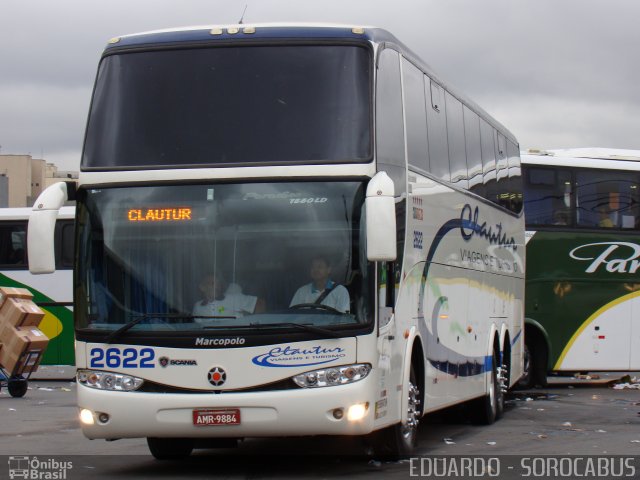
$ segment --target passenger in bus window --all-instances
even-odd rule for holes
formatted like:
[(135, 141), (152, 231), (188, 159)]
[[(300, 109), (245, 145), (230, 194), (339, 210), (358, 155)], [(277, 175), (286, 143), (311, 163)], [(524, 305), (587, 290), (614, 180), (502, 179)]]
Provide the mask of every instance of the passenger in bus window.
[(559, 210), (554, 212), (553, 223), (555, 225), (568, 225), (569, 223), (569, 217), (568, 212), (561, 210)]
[(317, 255), (311, 260), (310, 271), (311, 282), (299, 288), (296, 292), (291, 301), (290, 306), (314, 304), (319, 304), (331, 307), (341, 312), (348, 312), (350, 304), (350, 297), (346, 288), (342, 285), (340, 285), (330, 279), (331, 271), (331, 263), (327, 257), (321, 255)]
[(247, 314), (260, 313), (265, 310), (264, 301), (255, 296), (247, 295), (243, 294), (240, 286), (234, 283), (227, 285), (223, 278), (217, 275), (207, 274), (200, 282), (198, 287), (202, 297), (193, 307), (193, 314), (195, 322), (203, 322), (208, 319), (223, 318), (236, 318), (241, 317)]
[(598, 222), (598, 226), (602, 228), (612, 228), (615, 226), (614, 223), (610, 217), (609, 213), (609, 209), (605, 207), (600, 207), (598, 210), (599, 218)]

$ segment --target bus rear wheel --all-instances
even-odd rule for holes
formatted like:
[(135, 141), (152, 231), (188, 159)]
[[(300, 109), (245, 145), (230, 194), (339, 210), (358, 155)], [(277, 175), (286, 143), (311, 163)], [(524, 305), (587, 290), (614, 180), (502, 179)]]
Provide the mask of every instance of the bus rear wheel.
[(473, 423), (485, 425), (489, 425), (495, 422), (502, 414), (504, 410), (504, 394), (500, 386), (499, 378), (500, 372), (498, 366), (499, 353), (494, 349), (492, 357), (492, 362), (491, 366), (489, 391), (486, 395), (474, 401), (472, 405), (472, 411), (471, 418)]
[(152, 455), (159, 460), (167, 460), (184, 458), (190, 455), (194, 447), (194, 443), (193, 439), (177, 438), (159, 438), (149, 437), (147, 440), (148, 447)]

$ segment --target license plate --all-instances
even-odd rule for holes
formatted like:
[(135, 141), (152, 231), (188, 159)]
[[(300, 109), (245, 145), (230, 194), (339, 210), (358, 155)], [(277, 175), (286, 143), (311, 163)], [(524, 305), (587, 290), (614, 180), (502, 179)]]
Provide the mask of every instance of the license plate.
[(195, 409), (193, 412), (193, 425), (198, 426), (225, 425), (239, 425), (241, 422), (240, 409)]

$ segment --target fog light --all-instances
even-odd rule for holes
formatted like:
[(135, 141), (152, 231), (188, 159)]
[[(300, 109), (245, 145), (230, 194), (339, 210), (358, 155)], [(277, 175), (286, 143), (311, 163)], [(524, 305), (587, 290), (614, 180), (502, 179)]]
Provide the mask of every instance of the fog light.
[(93, 414), (93, 412), (87, 409), (82, 409), (80, 412), (80, 422), (86, 425), (93, 425), (95, 422)]
[(362, 419), (366, 414), (368, 406), (368, 403), (364, 403), (362, 404), (356, 404), (349, 407), (347, 415), (347, 419), (350, 421), (357, 421)]
[(334, 410), (333, 411), (333, 417), (338, 420), (342, 419), (344, 415), (344, 413), (343, 409), (339, 408)]
[(110, 417), (109, 416), (108, 414), (104, 413), (100, 413), (98, 416), (98, 418), (99, 422), (104, 424), (108, 422)]

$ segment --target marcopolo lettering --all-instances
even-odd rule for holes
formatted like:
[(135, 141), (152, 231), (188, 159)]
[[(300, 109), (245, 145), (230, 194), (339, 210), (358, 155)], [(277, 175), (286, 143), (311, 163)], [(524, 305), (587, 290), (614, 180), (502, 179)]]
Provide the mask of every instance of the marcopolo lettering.
[(195, 341), (195, 346), (223, 346), (242, 345), (246, 343), (246, 339), (241, 337), (231, 338), (210, 338), (198, 337)]

